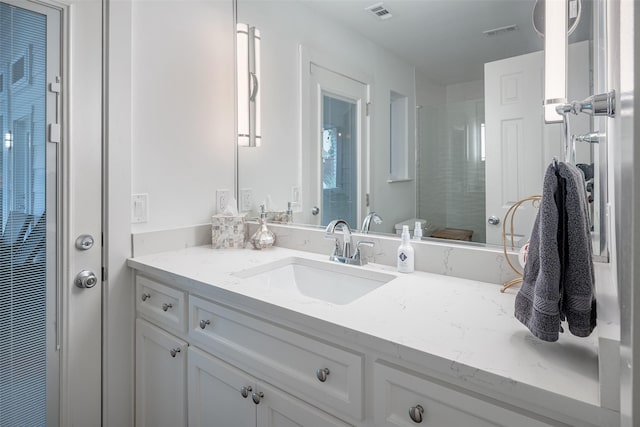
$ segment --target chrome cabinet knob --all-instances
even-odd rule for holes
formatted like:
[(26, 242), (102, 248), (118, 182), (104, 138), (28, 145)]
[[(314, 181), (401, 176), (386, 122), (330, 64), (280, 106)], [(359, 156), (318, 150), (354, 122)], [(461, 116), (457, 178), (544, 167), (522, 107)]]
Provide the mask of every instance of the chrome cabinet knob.
[(261, 399), (265, 397), (264, 396), (263, 392), (253, 392), (251, 396), (253, 401), (256, 405), (260, 403)]
[(243, 398), (247, 398), (252, 390), (252, 387), (250, 386), (243, 386), (240, 390), (241, 395)]
[(317, 206), (314, 206), (311, 211), (312, 215), (316, 216), (317, 215), (319, 214), (320, 210)]
[(178, 347), (171, 349), (170, 352), (171, 357), (175, 358), (177, 354), (181, 352), (181, 349)]
[(162, 310), (166, 312), (167, 310), (168, 312), (168, 309), (173, 307), (174, 306), (170, 303), (163, 303), (162, 306)]
[(151, 298), (151, 294), (147, 293), (143, 293), (141, 296), (141, 300), (143, 301), (147, 301), (146, 300)]
[(201, 329), (205, 329), (207, 325), (210, 325), (211, 323), (211, 321), (207, 319), (208, 320), (203, 320), (205, 319), (201, 320), (200, 319), (199, 325)]
[(87, 270), (83, 270), (77, 274), (74, 280), (75, 285), (80, 288), (91, 288), (95, 286), (98, 282), (98, 277), (91, 271)]
[(423, 421), (423, 417), (424, 409), (421, 405), (417, 405), (409, 408), (409, 413), (411, 420), (415, 422), (416, 423), (420, 423)]
[(329, 374), (330, 374), (330, 370), (327, 368), (316, 369), (316, 375), (317, 379), (321, 382), (325, 382), (326, 381)]
[(498, 225), (500, 222), (500, 218), (494, 215), (493, 215), (489, 217), (487, 222), (491, 225)]

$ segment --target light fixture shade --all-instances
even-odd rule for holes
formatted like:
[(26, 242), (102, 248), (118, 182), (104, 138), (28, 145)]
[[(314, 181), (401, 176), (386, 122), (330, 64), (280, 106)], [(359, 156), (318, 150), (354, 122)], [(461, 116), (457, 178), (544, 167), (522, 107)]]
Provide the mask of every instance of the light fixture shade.
[(545, 0), (544, 69), (544, 117), (545, 123), (553, 123), (562, 122), (563, 118), (556, 110), (556, 105), (567, 103), (567, 54), (568, 50), (567, 23), (567, 0)]
[(237, 23), (237, 108), (238, 146), (260, 146), (261, 141), (260, 78), (260, 31), (243, 23)]

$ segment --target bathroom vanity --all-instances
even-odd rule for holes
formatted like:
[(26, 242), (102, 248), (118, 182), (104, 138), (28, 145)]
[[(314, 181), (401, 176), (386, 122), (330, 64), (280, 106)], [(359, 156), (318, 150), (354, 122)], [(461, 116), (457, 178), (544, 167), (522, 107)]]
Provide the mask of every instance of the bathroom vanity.
[[(586, 339), (562, 333), (559, 341), (551, 344), (536, 339), (512, 316), (515, 290), (501, 295), (496, 284), (420, 272), (403, 275), (384, 265), (348, 266), (328, 262), (327, 256), (278, 247), (266, 251), (242, 250), (216, 250), (203, 246), (133, 257), (127, 263), (135, 270), (136, 302), (136, 425), (141, 426), (379, 426), (617, 426), (617, 413), (602, 407), (598, 365), (597, 333)], [(305, 288), (297, 279), (305, 274), (312, 286)]]

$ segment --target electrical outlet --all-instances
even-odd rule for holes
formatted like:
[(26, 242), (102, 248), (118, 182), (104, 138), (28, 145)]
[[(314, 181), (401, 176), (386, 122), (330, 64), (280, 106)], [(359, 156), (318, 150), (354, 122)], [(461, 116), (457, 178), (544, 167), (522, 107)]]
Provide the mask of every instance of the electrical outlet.
[(216, 204), (217, 212), (219, 213), (223, 213), (231, 196), (231, 194), (229, 190), (223, 189), (221, 190), (217, 190), (216, 193)]
[(148, 194), (132, 194), (131, 209), (131, 223), (143, 223), (148, 221)]
[(253, 193), (251, 188), (239, 189), (239, 210), (242, 212), (250, 212), (253, 208)]

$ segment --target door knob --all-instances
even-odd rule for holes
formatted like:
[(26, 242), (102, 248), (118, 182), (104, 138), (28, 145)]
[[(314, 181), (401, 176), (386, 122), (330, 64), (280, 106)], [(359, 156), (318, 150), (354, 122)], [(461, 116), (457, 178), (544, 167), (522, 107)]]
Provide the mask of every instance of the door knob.
[(314, 206), (311, 211), (312, 215), (316, 216), (317, 215), (319, 214), (320, 210), (317, 206)]
[(74, 280), (75, 285), (80, 288), (90, 288), (94, 287), (97, 283), (98, 279), (94, 273), (88, 270), (84, 270), (77, 274)]
[(500, 222), (500, 218), (494, 215), (493, 215), (488, 218), (488, 223), (491, 225), (498, 225)]

